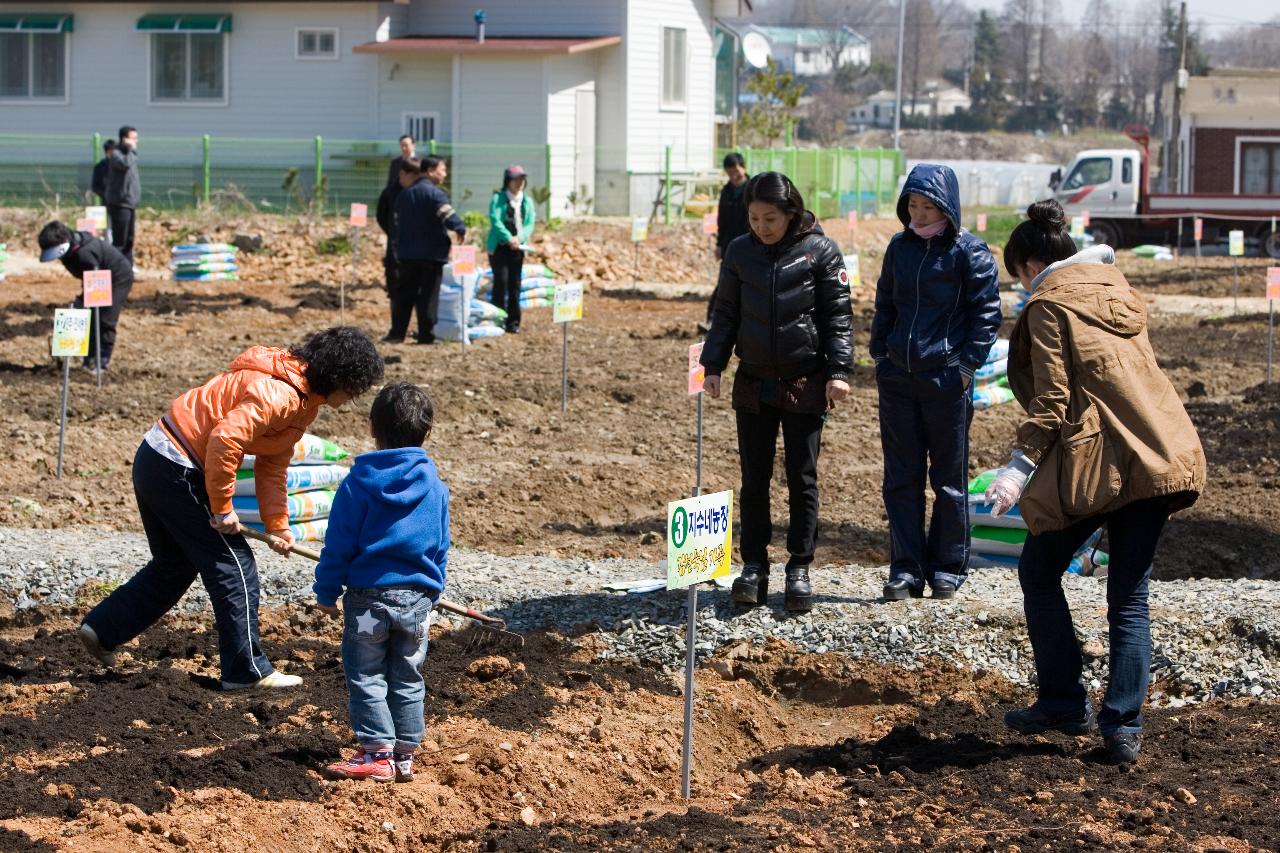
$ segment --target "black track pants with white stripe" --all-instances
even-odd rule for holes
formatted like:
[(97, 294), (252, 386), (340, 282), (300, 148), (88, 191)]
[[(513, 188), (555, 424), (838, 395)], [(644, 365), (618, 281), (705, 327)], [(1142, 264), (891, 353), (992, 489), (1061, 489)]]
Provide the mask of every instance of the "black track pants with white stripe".
[(134, 491), (153, 558), (126, 583), (115, 590), (84, 618), (108, 650), (137, 637), (173, 607), (199, 575), (211, 599), (217, 625), (222, 681), (252, 683), (274, 671), (262, 650), (258, 630), (259, 583), (255, 558), (243, 535), (223, 535), (210, 526), (210, 508), (201, 471), (181, 466), (158, 453), (144, 441), (136, 453), (133, 469)]

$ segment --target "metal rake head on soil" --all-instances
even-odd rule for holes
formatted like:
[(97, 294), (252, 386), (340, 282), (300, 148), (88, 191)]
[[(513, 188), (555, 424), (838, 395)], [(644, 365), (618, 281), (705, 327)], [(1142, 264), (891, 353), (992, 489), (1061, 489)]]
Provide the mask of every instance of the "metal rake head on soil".
[[(523, 636), (507, 629), (505, 620), (441, 598), (436, 602), (435, 609), (468, 618), (476, 629), (467, 640), (466, 649), (471, 650), (496, 641), (510, 641), (523, 648), (525, 640)], [(242, 526), (241, 533), (248, 538), (269, 544), (275, 544), (281, 541), (266, 533)], [(320, 555), (318, 551), (293, 543), (289, 548), (290, 552), (314, 561), (319, 561)]]

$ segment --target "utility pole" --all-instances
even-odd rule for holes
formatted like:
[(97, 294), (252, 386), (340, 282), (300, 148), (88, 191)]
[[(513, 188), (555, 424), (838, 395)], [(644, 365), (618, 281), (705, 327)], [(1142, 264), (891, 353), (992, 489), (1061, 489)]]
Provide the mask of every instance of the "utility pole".
[(1179, 26), (1179, 59), (1174, 81), (1173, 130), (1168, 160), (1171, 183), (1171, 191), (1176, 193), (1185, 191), (1181, 178), (1181, 125), (1182, 91), (1186, 84), (1186, 74), (1187, 9), (1186, 0), (1181, 0)]
[(897, 52), (896, 85), (895, 107), (893, 133), (893, 147), (897, 150), (901, 148), (900, 141), (900, 134), (902, 107), (903, 66), (904, 54), (904, 41), (906, 10), (907, 0), (899, 0), (899, 26)]

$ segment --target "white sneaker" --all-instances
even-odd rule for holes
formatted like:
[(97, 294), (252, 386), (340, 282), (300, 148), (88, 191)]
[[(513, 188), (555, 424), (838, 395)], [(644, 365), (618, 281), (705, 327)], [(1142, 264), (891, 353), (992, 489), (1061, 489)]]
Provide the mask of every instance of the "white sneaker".
[(79, 628), (77, 633), (86, 650), (96, 659), (105, 666), (113, 667), (116, 662), (114, 653), (105, 649), (101, 644), (97, 635), (93, 628), (86, 623), (82, 623)]
[(225, 680), (221, 681), (221, 686), (224, 691), (231, 691), (248, 689), (252, 688), (277, 689), (291, 688), (300, 686), (303, 680), (300, 676), (284, 674), (278, 671), (274, 671), (267, 676), (254, 682), (244, 683), (229, 682)]

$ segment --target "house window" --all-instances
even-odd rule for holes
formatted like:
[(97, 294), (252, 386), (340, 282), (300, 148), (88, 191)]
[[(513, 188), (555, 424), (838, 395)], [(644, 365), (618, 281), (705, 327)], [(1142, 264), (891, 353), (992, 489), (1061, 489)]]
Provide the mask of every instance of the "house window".
[(1244, 194), (1280, 194), (1280, 140), (1273, 142), (1255, 142), (1241, 143), (1240, 174), (1240, 191)]
[(8, 100), (65, 102), (67, 97), (67, 33), (71, 31), (72, 17), (68, 15), (0, 15), (0, 99)]
[(1075, 190), (1087, 186), (1093, 186), (1109, 182), (1112, 178), (1113, 169), (1111, 157), (1100, 157), (1083, 159), (1071, 173), (1063, 184), (1063, 190)]
[(138, 21), (137, 31), (150, 33), (150, 102), (193, 103), (226, 102), (227, 57), (226, 38), (231, 29), (231, 17), (224, 15), (147, 15)]
[(297, 59), (338, 59), (338, 30), (334, 28), (311, 28), (296, 30), (296, 51), (295, 55)]
[(680, 108), (686, 105), (687, 38), (686, 29), (663, 27), (662, 32), (662, 83), (661, 96), (662, 106)]
[(416, 142), (428, 141), (436, 138), (436, 132), (439, 114), (434, 112), (407, 112), (402, 114), (402, 133), (408, 135)]

